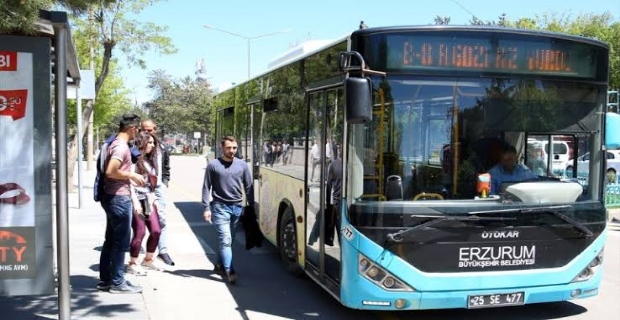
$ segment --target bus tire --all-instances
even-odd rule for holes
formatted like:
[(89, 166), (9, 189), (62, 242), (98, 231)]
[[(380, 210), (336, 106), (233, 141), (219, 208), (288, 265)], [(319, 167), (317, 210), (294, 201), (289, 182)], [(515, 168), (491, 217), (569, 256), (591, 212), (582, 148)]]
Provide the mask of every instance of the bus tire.
[(294, 215), (290, 206), (286, 206), (280, 219), (279, 228), (279, 251), (280, 257), (284, 266), (287, 271), (297, 276), (301, 276), (304, 273), (298, 263), (298, 259), (297, 236)]

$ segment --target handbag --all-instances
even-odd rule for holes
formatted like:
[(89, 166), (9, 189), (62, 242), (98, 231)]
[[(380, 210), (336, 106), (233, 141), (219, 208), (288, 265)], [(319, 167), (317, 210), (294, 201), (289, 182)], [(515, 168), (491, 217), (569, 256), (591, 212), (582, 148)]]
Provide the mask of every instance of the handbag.
[(152, 212), (153, 208), (150, 201), (148, 197), (145, 198), (139, 201), (142, 206), (142, 214), (146, 217), (150, 216)]

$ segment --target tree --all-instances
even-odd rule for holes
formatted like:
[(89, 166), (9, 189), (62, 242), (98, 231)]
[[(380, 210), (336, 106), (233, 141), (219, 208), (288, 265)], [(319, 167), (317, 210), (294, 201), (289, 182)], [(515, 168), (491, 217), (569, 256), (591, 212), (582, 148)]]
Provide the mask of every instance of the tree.
[(148, 87), (154, 91), (155, 98), (145, 104), (150, 116), (158, 122), (158, 126), (165, 128), (167, 132), (179, 132), (184, 133), (199, 132), (206, 133), (210, 124), (211, 105), (212, 95), (209, 82), (201, 77), (192, 78), (188, 76), (181, 79), (175, 79), (162, 70), (157, 70), (149, 73), (149, 82)]
[(537, 15), (533, 18), (523, 18), (518, 20), (514, 23), (507, 24), (512, 27), (546, 30), (571, 34), (599, 40), (608, 44), (610, 48), (609, 63), (610, 61), (610, 88), (620, 88), (620, 22), (614, 21), (613, 15), (608, 12), (600, 14), (591, 14), (593, 13), (580, 14), (573, 18), (567, 14), (547, 14)]
[(434, 19), (434, 24), (437, 25), (448, 25), (450, 22), (450, 17), (440, 16), (436, 16)]
[[(114, 123), (112, 120), (116, 115), (127, 111), (131, 106), (131, 102), (129, 98), (130, 91), (124, 86), (123, 79), (120, 77), (117, 59), (111, 59), (108, 77), (97, 94), (95, 106), (94, 123), (94, 127), (106, 127), (107, 124)], [(88, 66), (91, 60), (90, 51), (92, 39), (97, 36), (90, 31), (94, 30), (88, 25), (87, 19), (76, 19), (74, 23), (73, 41), (75, 46), (80, 66)], [(75, 105), (74, 101), (70, 101), (69, 118), (69, 124), (74, 125), (77, 121)], [(104, 58), (100, 55), (94, 55), (93, 62), (95, 70), (99, 70)], [(112, 132), (117, 131), (116, 127)]]
[(39, 10), (48, 10), (56, 6), (63, 7), (74, 12), (80, 12), (95, 4), (102, 3), (107, 4), (115, 2), (117, 0), (3, 0), (0, 10), (0, 33), (19, 33), (34, 34), (38, 29), (36, 23), (39, 17)]
[[(608, 44), (610, 48), (609, 61), (609, 78), (610, 88), (620, 88), (620, 24), (609, 11), (601, 14), (585, 13), (580, 14), (574, 17), (567, 13), (560, 13), (552, 14), (546, 13), (532, 17), (522, 17), (515, 20), (509, 20), (506, 14), (502, 13), (498, 18), (498, 22), (492, 21), (483, 22), (474, 16), (470, 19), (470, 24), (475, 25), (494, 25), (506, 27), (525, 29), (542, 30), (565, 33), (596, 39), (604, 42)], [(434, 20), (434, 24), (449, 24), (451, 17), (443, 17), (437, 16)]]
[[(144, 23), (127, 17), (129, 13), (137, 15), (147, 7), (153, 5), (158, 0), (118, 0), (116, 1), (102, 1), (88, 7), (88, 23), (84, 22), (86, 18), (83, 13), (77, 16), (83, 20), (76, 24), (82, 27), (91, 37), (91, 45), (96, 56), (101, 56), (101, 63), (95, 67), (95, 91), (98, 96), (111, 70), (115, 49), (119, 48), (124, 54), (131, 65), (146, 68), (146, 63), (141, 57), (148, 51), (158, 51), (164, 54), (172, 54), (176, 51), (170, 38), (163, 35), (167, 28), (151, 23)], [(74, 165), (77, 158), (77, 135), (73, 135), (68, 157), (68, 180), (72, 179)], [(88, 104), (82, 112), (83, 123), (87, 123), (96, 104)], [(84, 125), (83, 132), (76, 133), (83, 136), (89, 127)]]

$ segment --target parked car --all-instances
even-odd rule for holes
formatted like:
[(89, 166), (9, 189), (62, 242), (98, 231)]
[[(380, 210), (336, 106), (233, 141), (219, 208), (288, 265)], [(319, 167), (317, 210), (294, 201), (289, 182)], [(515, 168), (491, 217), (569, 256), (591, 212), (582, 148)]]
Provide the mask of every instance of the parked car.
[[(607, 176), (607, 182), (612, 183), (617, 183), (617, 174), (620, 170), (620, 150), (607, 150), (606, 154), (607, 170), (606, 168)], [(587, 153), (577, 158), (577, 177), (581, 179), (587, 179), (589, 172), (589, 167), (590, 155), (591, 154)], [(573, 160), (568, 160), (566, 167), (566, 176), (572, 176), (572, 172), (574, 171), (573, 164)]]

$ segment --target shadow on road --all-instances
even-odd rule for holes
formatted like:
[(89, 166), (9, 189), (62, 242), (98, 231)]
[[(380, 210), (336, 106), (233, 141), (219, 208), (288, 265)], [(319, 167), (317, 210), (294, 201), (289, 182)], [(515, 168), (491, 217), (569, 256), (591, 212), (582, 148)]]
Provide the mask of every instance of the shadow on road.
[[(70, 277), (71, 289), (71, 310), (73, 314), (80, 314), (95, 318), (116, 318), (136, 309), (130, 303), (114, 304), (104, 304), (99, 294), (94, 285), (99, 280), (96, 278), (81, 275)], [(0, 308), (1, 312), (0, 319), (58, 319), (58, 298), (57, 294), (45, 296), (26, 296), (4, 297), (0, 300)]]
[[(227, 285), (238, 306), (237, 310), (243, 319), (250, 319), (252, 314), (259, 313), (271, 315), (289, 319), (342, 319), (346, 317), (353, 317), (357, 319), (377, 319), (372, 313), (346, 309), (308, 278), (300, 278), (286, 272), (280, 264), (279, 256), (275, 248), (265, 239), (262, 248), (257, 249), (245, 250), (242, 235), (243, 231), (239, 227), (237, 235), (242, 241), (234, 240), (234, 258), (235, 268), (239, 275), (236, 285)], [(204, 225), (202, 218), (203, 205), (197, 202), (175, 202), (175, 204), (191, 227), (196, 237), (200, 238), (216, 251), (217, 248), (216, 232), (214, 227)], [(178, 270), (171, 273), (183, 276), (192, 276), (210, 279), (216, 281), (223, 281), (220, 276), (216, 274), (211, 270)], [(213, 262), (215, 257), (209, 255), (209, 259)], [(193, 223), (200, 226), (192, 226)]]
[[(587, 308), (568, 302), (541, 304), (513, 307), (474, 310), (460, 309), (393, 312), (374, 312), (355, 310), (344, 307), (308, 278), (298, 278), (286, 272), (281, 265), (276, 248), (265, 240), (263, 249), (245, 250), (241, 241), (235, 241), (234, 246), (235, 267), (240, 275), (238, 284), (227, 286), (239, 307), (238, 311), (244, 319), (249, 319), (249, 312), (262, 313), (292, 319), (339, 319), (352, 317), (358, 319), (492, 319), (512, 320), (517, 319), (537, 319), (541, 320), (556, 319), (578, 315), (586, 312)], [(200, 238), (215, 250), (217, 246), (215, 228), (202, 223), (202, 204), (195, 202), (176, 202), (175, 204), (191, 227), (196, 237)], [(220, 276), (209, 270), (178, 270), (172, 273), (181, 276), (201, 277), (217, 281), (223, 281)], [(213, 262), (215, 257), (210, 255), (209, 259)]]
[(410, 311), (399, 313), (400, 319), (445, 319), (474, 320), (484, 319), (485, 320), (495, 320), (499, 319), (506, 320), (539, 320), (560, 319), (578, 315), (587, 312), (587, 309), (569, 302), (562, 302), (558, 303), (548, 303), (509, 307), (473, 310), (459, 309), (436, 310)]

